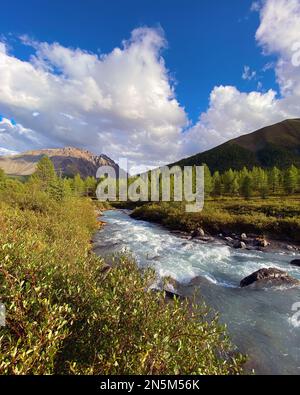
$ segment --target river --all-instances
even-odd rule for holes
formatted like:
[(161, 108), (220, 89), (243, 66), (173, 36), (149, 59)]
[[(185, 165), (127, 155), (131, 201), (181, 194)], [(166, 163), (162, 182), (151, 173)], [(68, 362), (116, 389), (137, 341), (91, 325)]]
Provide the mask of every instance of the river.
[(232, 341), (240, 351), (249, 355), (249, 366), (255, 369), (256, 374), (300, 374), (300, 326), (293, 318), (292, 306), (300, 301), (300, 287), (288, 288), (283, 287), (263, 288), (240, 288), (239, 283), (242, 278), (263, 267), (275, 267), (286, 271), (294, 277), (300, 279), (300, 269), (288, 264), (294, 257), (293, 253), (271, 253), (233, 249), (219, 242), (206, 243), (193, 240), (185, 240), (158, 225), (133, 219), (124, 211), (119, 210), (105, 211), (101, 219), (107, 223), (97, 234), (95, 238), (95, 252), (103, 256), (126, 251), (132, 254), (140, 267), (150, 266), (154, 268), (157, 274), (157, 284), (162, 277), (170, 276), (181, 284), (181, 292), (189, 294), (192, 289), (187, 285), (194, 279), (198, 280), (192, 288), (193, 292), (197, 288), (207, 304), (220, 313), (220, 321), (226, 324)]

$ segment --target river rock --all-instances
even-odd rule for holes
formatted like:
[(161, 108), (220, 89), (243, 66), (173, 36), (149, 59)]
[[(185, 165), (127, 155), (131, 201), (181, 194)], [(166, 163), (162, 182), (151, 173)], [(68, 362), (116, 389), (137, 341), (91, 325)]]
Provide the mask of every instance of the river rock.
[(300, 281), (292, 277), (287, 273), (276, 268), (263, 268), (253, 273), (249, 276), (243, 279), (240, 283), (240, 287), (246, 287), (254, 283), (269, 283), (272, 285), (284, 285), (286, 284), (291, 285), (295, 285), (300, 284)]
[(287, 245), (286, 248), (286, 249), (290, 251), (294, 251), (295, 249), (295, 247), (291, 245)]
[(290, 263), (291, 265), (298, 266), (300, 267), (300, 259), (294, 259), (296, 260), (292, 260)]
[(264, 248), (270, 245), (270, 243), (264, 238), (256, 238), (254, 242), (256, 246), (260, 247), (264, 247)]
[(242, 240), (246, 240), (247, 238), (247, 237), (246, 233), (242, 233), (240, 237)]
[(202, 228), (198, 228), (196, 229), (192, 232), (192, 236), (193, 238), (200, 237), (204, 237), (205, 235), (205, 233), (203, 229)]
[(246, 249), (247, 247), (245, 243), (245, 242), (237, 240), (233, 245), (234, 248), (239, 249)]
[(234, 241), (234, 239), (232, 237), (228, 236), (229, 237), (225, 237), (225, 240), (230, 243), (233, 243)]

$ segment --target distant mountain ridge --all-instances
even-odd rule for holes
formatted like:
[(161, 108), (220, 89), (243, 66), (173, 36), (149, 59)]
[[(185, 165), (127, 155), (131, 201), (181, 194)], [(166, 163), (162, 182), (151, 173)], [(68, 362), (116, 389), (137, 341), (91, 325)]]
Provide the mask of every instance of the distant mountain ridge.
[(36, 168), (38, 161), (45, 155), (51, 159), (57, 172), (62, 174), (62, 175), (71, 177), (79, 173), (83, 179), (89, 176), (96, 176), (97, 169), (102, 166), (111, 166), (115, 169), (117, 174), (119, 174), (119, 166), (111, 159), (105, 155), (95, 155), (86, 150), (73, 147), (66, 147), (64, 148), (59, 148), (35, 150), (25, 152), (20, 154), (8, 156), (0, 156), (0, 166), (8, 175), (21, 176), (27, 176), (33, 174)]
[(281, 168), (286, 168), (293, 164), (300, 167), (300, 119), (289, 119), (263, 128), (249, 134), (238, 137), (208, 151), (180, 160), (172, 165), (187, 166), (200, 165), (204, 163), (213, 171), (217, 170), (222, 172), (231, 168), (237, 170), (241, 170), (244, 166), (251, 168), (255, 166), (259, 166), (265, 168), (270, 168), (274, 166)]

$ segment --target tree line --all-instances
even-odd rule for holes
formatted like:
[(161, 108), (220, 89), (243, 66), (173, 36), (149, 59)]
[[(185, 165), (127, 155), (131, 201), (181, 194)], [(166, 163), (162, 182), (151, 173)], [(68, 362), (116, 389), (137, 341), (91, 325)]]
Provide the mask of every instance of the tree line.
[[(230, 169), (222, 173), (218, 171), (212, 173), (207, 165), (204, 164), (204, 173), (205, 197), (212, 197), (232, 196), (243, 197), (248, 199), (254, 196), (259, 196), (263, 198), (276, 195), (291, 195), (296, 193), (300, 193), (300, 169), (293, 165), (286, 169), (280, 169), (276, 167), (269, 169), (265, 169), (258, 167), (254, 167), (250, 170), (245, 167), (241, 170), (236, 170)], [(62, 200), (69, 195), (95, 197), (98, 181), (92, 176), (82, 179), (79, 173), (72, 178), (66, 178), (58, 175), (51, 160), (45, 155), (38, 163), (34, 174), (29, 179), (26, 183), (33, 184), (39, 184), (40, 190), (48, 192), (53, 197), (57, 200)], [(12, 180), (5, 176), (4, 172), (0, 168), (0, 186), (5, 184), (16, 189), (20, 188), (22, 183), (16, 180)], [(196, 169), (194, 166), (193, 171), (193, 188), (196, 189)], [(174, 176), (171, 176), (170, 188), (172, 193), (174, 186)], [(128, 181), (128, 187), (138, 178), (136, 177), (130, 177)], [(149, 184), (149, 199), (151, 188)], [(160, 189), (162, 188), (161, 179), (160, 181)]]
[(217, 171), (212, 174), (207, 166), (205, 165), (205, 194), (213, 197), (226, 196), (240, 196), (245, 198), (249, 198), (252, 196), (259, 196), (263, 198), (266, 198), (271, 195), (289, 195), (297, 193), (300, 193), (300, 169), (293, 165), (286, 169), (280, 169), (276, 167), (269, 169), (265, 169), (258, 167), (253, 167), (251, 171), (245, 167), (239, 171), (230, 169), (222, 173)]

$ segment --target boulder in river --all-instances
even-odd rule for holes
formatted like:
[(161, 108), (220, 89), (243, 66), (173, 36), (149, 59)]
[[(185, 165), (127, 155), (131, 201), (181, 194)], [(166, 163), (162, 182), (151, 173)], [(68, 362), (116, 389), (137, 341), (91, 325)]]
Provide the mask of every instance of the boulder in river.
[(255, 245), (259, 247), (264, 247), (264, 248), (270, 245), (270, 243), (264, 238), (258, 238), (256, 239), (255, 240)]
[(291, 265), (298, 266), (300, 267), (300, 259), (294, 259), (296, 260), (292, 260), (290, 263)]
[(242, 233), (240, 237), (242, 241), (243, 240), (246, 240), (247, 238), (247, 237), (246, 233)]
[(246, 287), (254, 283), (259, 284), (265, 284), (267, 283), (271, 285), (295, 285), (300, 284), (300, 281), (292, 277), (287, 273), (283, 271), (276, 268), (263, 268), (253, 273), (247, 277), (243, 279), (240, 283), (240, 287)]
[(199, 237), (204, 237), (205, 235), (205, 233), (203, 229), (202, 228), (198, 228), (193, 231), (191, 236), (194, 238)]
[(237, 240), (233, 245), (234, 248), (239, 249), (246, 249), (247, 247), (245, 242)]

